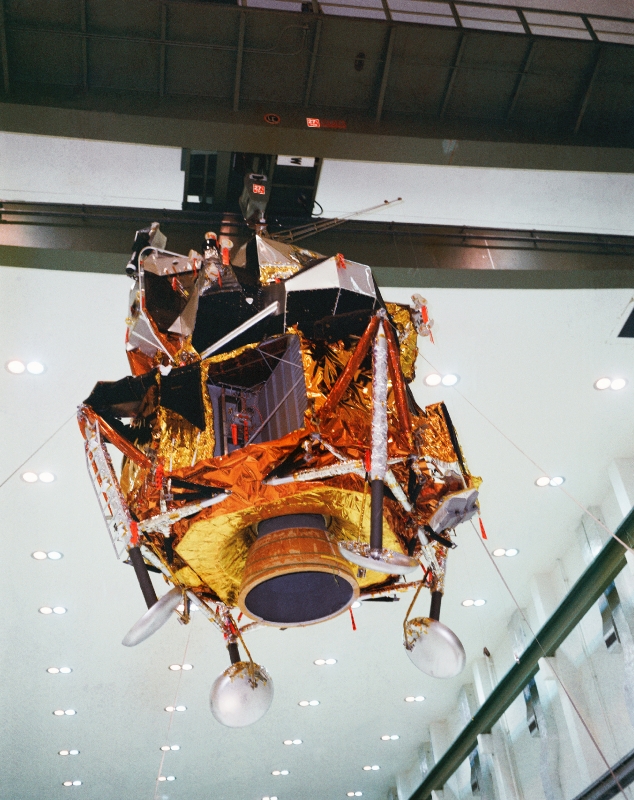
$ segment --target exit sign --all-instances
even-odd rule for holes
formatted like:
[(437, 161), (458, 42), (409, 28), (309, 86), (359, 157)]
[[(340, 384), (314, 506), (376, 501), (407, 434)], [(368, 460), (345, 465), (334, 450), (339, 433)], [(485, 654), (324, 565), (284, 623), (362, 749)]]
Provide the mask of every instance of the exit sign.
[(307, 126), (311, 128), (316, 128), (335, 129), (346, 130), (347, 125), (345, 120), (331, 120), (316, 118), (306, 118)]

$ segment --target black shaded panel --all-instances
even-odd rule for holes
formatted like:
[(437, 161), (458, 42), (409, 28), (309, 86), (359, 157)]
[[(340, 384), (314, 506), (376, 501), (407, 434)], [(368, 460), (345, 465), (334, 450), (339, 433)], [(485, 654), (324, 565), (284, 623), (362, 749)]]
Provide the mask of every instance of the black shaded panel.
[(630, 314), (623, 327), (618, 335), (619, 338), (634, 338), (634, 309)]
[[(222, 362), (209, 364), (208, 378), (210, 382), (245, 389), (252, 389), (266, 382), (270, 377), (275, 367), (286, 351), (288, 343), (287, 337), (281, 337), (264, 343), (258, 348), (246, 351), (232, 359)], [(270, 357), (266, 358), (267, 353)]]
[(312, 331), (313, 323), (333, 314), (340, 290), (335, 288), (288, 292), (286, 303), (286, 322), (287, 326), (298, 324), (301, 330), (310, 335)]
[(375, 307), (375, 298), (348, 290), (342, 288), (336, 307), (336, 315), (365, 310), (369, 312)]
[(313, 328), (313, 336), (317, 339), (322, 339), (331, 342), (340, 340), (344, 340), (351, 336), (361, 336), (366, 328), (369, 322), (372, 313), (372, 309), (365, 308), (359, 310), (338, 314), (316, 321)]
[(196, 363), (181, 368), (173, 369), (166, 375), (161, 377), (160, 399), (161, 405), (174, 411), (197, 427), (202, 430), (206, 428), (202, 393), (200, 364)]
[(144, 272), (145, 297), (147, 310), (161, 331), (166, 332), (182, 312), (188, 301), (172, 288), (170, 276), (158, 276), (150, 272)]
[[(200, 353), (255, 315), (254, 306), (247, 303), (241, 291), (233, 291), (207, 295), (200, 298), (192, 342), (195, 349)], [(280, 314), (279, 316), (270, 316), (252, 326), (242, 334), (228, 342), (225, 346), (219, 349), (214, 355), (233, 350), (247, 344), (260, 341), (270, 336), (283, 332), (284, 317)]]
[(134, 377), (130, 376), (115, 382), (109, 382), (101, 381), (96, 384), (91, 393), (84, 403), (101, 415), (105, 414), (120, 417), (131, 417), (135, 416), (143, 399), (150, 388), (156, 385), (156, 369), (143, 375)]
[(353, 589), (349, 583), (329, 573), (315, 572), (299, 572), (270, 579), (254, 587), (245, 598), (245, 606), (252, 614), (267, 621), (279, 624), (288, 624), (309, 623), (337, 613), (346, 607), (352, 597)]

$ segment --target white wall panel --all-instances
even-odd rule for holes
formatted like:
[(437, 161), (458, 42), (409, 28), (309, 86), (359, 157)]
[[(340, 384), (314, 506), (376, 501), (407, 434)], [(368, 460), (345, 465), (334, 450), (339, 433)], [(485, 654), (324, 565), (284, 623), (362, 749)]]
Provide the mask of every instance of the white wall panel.
[(401, 196), (404, 202), (359, 218), (373, 220), (390, 220), (407, 223), (479, 226), (501, 228), (530, 229), (624, 235), (634, 235), (634, 174), (570, 172), (377, 163), (334, 160), (326, 160), (322, 167), (317, 197), (326, 217), (341, 216)]
[(180, 169), (181, 149), (174, 148), (19, 134), (0, 132), (0, 201), (16, 201), (180, 209), (182, 204), (184, 173)]

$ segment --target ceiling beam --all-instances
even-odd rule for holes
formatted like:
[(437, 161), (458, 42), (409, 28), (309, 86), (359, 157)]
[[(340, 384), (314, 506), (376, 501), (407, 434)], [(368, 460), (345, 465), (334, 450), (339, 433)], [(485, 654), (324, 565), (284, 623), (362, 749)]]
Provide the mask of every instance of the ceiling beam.
[(603, 53), (603, 48), (597, 46), (590, 74), (588, 79), (574, 127), (574, 134), (577, 134), (582, 123), (591, 95), (593, 88), (599, 69)]
[[(349, 221), (339, 227), (316, 234), (305, 242), (310, 249), (326, 254), (343, 251), (349, 259), (370, 265), (381, 285), (397, 287), (512, 288), (552, 289), (573, 288), (634, 288), (634, 237), (563, 233), (364, 221)], [(4, 203), (0, 209), (0, 265), (122, 274), (136, 230), (158, 220), (168, 239), (169, 251), (185, 253), (203, 241), (206, 230), (219, 230), (224, 215), (214, 211), (170, 210), (33, 203)], [(217, 191), (221, 194), (231, 161), (231, 153), (218, 154)], [(232, 237), (237, 247), (251, 235), (245, 225)], [(282, 227), (292, 227), (306, 220), (285, 219)]]
[(310, 102), (310, 97), (312, 89), (317, 61), (319, 45), (323, 21), (322, 21), (321, 15), (317, 20), (313, 39), (311, 57), (304, 95), (304, 107), (308, 106)]
[(87, 0), (80, 0), (80, 20), (82, 36), (81, 43), (81, 61), (82, 87), (85, 92), (88, 88), (88, 42), (86, 34), (87, 34), (87, 13), (86, 4)]
[(239, 111), (241, 77), (242, 73), (242, 68), (244, 45), (246, 22), (246, 12), (242, 11), (240, 15), (238, 39), (233, 98), (233, 112)]
[[(448, 105), (461, 62), (466, 42), (466, 34), (462, 32), (452, 66), (450, 69), (450, 74), (444, 93), (439, 112), (440, 118), (443, 118)], [(452, 10), (454, 9), (454, 5), (452, 4)]]
[(535, 40), (529, 41), (527, 50), (522, 64), (521, 71), (515, 86), (508, 108), (506, 116), (507, 121), (510, 119), (515, 109), (519, 95), (528, 73), (534, 52)]
[(395, 37), (396, 35), (396, 27), (392, 26), (389, 30), (386, 53), (384, 63), (377, 106), (376, 117), (376, 123), (380, 122), (382, 114), (387, 87)]
[(630, 547), (634, 545), (634, 510), (632, 510), (594, 560), (576, 582), (550, 617), (534, 636), (514, 665), (500, 681), (450, 747), (426, 775), (421, 785), (412, 794), (409, 800), (430, 800), (433, 790), (440, 790), (477, 745), (479, 734), (489, 732), (494, 725), (539, 669), (539, 660), (553, 655), (626, 565), (625, 548), (618, 540), (625, 542)]
[(0, 58), (3, 76), (3, 85), (4, 93), (8, 95), (10, 91), (10, 85), (8, 61), (8, 56), (6, 36), (5, 19), (4, 0), (0, 0)]
[(261, 108), (244, 109), (228, 120), (225, 114), (216, 119), (212, 116), (214, 109), (205, 109), (211, 118), (199, 114), (194, 125), (190, 118), (179, 117), (178, 106), (172, 110), (169, 96), (163, 99), (162, 114), (156, 114), (156, 103), (151, 104), (155, 114), (142, 114), (140, 98), (135, 97), (136, 109), (130, 113), (122, 113), (120, 97), (116, 96), (112, 109), (88, 109), (57, 107), (53, 105), (2, 102), (1, 106), (2, 130), (8, 132), (123, 142), (204, 150), (253, 152), (273, 154), (293, 153), (323, 158), (384, 162), (447, 165), (447, 154), (442, 150), (445, 138), (459, 138), (452, 160), (452, 166), (629, 173), (634, 173), (634, 148), (552, 144), (470, 138), (464, 130), (462, 138), (438, 131), (437, 122), (434, 131), (413, 126), (404, 128), (382, 122), (382, 132), (368, 132), (367, 117), (348, 117), (348, 131), (323, 131), (306, 128), (305, 113), (297, 121), (291, 116), (275, 127), (263, 122)]
[(166, 83), (166, 44), (167, 24), (168, 4), (162, 1), (160, 5), (161, 25), (161, 43), (159, 51), (159, 96), (164, 98)]

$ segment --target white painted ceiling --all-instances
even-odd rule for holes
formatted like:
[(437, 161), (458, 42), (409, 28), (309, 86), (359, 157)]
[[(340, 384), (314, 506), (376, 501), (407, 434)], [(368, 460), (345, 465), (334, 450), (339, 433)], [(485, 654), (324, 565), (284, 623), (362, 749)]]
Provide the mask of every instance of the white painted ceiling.
[[(1, 268), (0, 273), (1, 361), (38, 359), (47, 366), (42, 376), (12, 375), (0, 368), (0, 418), (4, 443), (0, 455), (0, 480), (25, 463), (0, 489), (2, 559), (1, 690), (5, 719), (0, 738), (4, 760), (0, 796), (4, 800), (53, 800), (75, 791), (86, 800), (153, 800), (189, 800), (255, 800), (274, 795), (281, 800), (337, 800), (358, 789), (366, 800), (384, 800), (398, 773), (410, 766), (430, 721), (443, 717), (455, 706), (461, 678), (439, 683), (416, 671), (400, 644), (407, 598), (394, 604), (366, 603), (355, 612), (358, 631), (352, 632), (349, 616), (303, 630), (256, 629), (246, 640), (255, 659), (269, 670), (276, 686), (270, 712), (250, 729), (226, 730), (209, 714), (208, 694), (212, 681), (229, 663), (219, 633), (197, 614), (188, 628), (171, 621), (149, 641), (128, 650), (120, 639), (145, 609), (132, 569), (116, 561), (87, 476), (74, 411), (97, 380), (113, 380), (128, 374), (123, 341), (129, 279), (123, 276)], [(550, 570), (554, 560), (572, 546), (581, 511), (563, 491), (533, 485), (540, 471), (511, 444), (511, 440), (548, 473), (566, 476), (565, 489), (586, 506), (600, 502), (608, 489), (606, 467), (614, 457), (632, 457), (634, 366), (632, 343), (616, 342), (612, 334), (633, 293), (628, 290), (513, 291), (432, 289), (385, 289), (385, 299), (406, 302), (413, 291), (424, 291), (436, 322), (436, 345), (422, 342), (421, 352), (440, 373), (455, 372), (461, 377), (456, 389), (424, 387), (422, 380), (432, 368), (420, 357), (414, 392), (420, 404), (447, 401), (472, 471), (484, 478), (480, 500), (491, 547), (518, 547), (521, 554), (498, 564), (521, 603), (527, 601), (529, 575)], [(451, 554), (442, 619), (461, 636), (470, 660), (495, 647), (514, 608), (469, 524), (459, 530), (459, 548)], [(630, 381), (622, 392), (595, 392), (592, 381), (603, 375), (621, 375)], [(23, 483), (19, 474), (26, 469), (53, 471), (58, 479), (50, 485)], [(30, 554), (37, 549), (63, 551), (61, 561), (35, 561)], [(64, 616), (38, 614), (40, 605), (68, 607)], [(195, 665), (191, 673), (170, 672), (168, 665), (185, 661)], [(483, 608), (462, 608), (464, 597), (483, 597)], [(48, 675), (48, 666), (71, 666), (71, 675)], [(496, 664), (499, 676), (512, 664), (511, 652)], [(181, 745), (161, 763), (161, 744)], [(170, 716), (163, 707), (183, 703), (188, 711)], [(76, 708), (76, 717), (53, 717), (57, 709)], [(314, 659), (336, 657), (335, 666), (316, 667)], [(33, 456), (29, 456), (66, 420), (71, 420)], [(319, 699), (319, 707), (299, 708), (301, 699)], [(56, 755), (62, 748), (82, 751), (76, 758)], [(409, 694), (426, 696), (423, 703), (404, 703)], [(160, 770), (177, 781), (155, 784)], [(82, 787), (65, 789), (63, 780), (82, 780)], [(286, 738), (301, 738), (302, 746), (283, 746)], [(380, 735), (397, 733), (399, 741), (381, 742)], [(427, 598), (423, 598), (415, 613), (427, 613)], [(289, 776), (271, 776), (274, 769), (289, 769)], [(373, 763), (382, 769), (365, 773), (362, 767)], [(506, 434), (501, 435), (474, 407)]]

